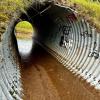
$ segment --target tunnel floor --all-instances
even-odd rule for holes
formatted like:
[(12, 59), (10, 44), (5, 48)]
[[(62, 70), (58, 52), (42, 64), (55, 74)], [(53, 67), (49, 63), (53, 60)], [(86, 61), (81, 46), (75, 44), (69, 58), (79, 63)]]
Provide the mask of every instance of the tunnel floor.
[(22, 77), (23, 91), (24, 97), (23, 95), (23, 100), (99, 100), (100, 97), (97, 96), (95, 90), (89, 87), (89, 84), (87, 84), (83, 81), (80, 81), (80, 79), (76, 77), (70, 72), (61, 64), (52, 56), (49, 54), (42, 48), (38, 45), (37, 45), (33, 52), (32, 56), (31, 57), (27, 57), (23, 56), (22, 59), (22, 64), (21, 71)]

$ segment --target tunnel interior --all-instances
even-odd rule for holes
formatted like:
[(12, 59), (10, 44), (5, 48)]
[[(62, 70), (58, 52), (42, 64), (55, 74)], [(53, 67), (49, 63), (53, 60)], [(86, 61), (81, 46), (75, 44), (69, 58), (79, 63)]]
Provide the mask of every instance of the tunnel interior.
[[(69, 20), (70, 19), (72, 21), (78, 20), (77, 19), (73, 11), (69, 8), (61, 7), (62, 6), (52, 4), (52, 2), (47, 2), (44, 4), (36, 3), (36, 4), (34, 3), (33, 5), (26, 9), (26, 13), (22, 13), (20, 14), (20, 18), (18, 18), (22, 21), (27, 21), (35, 28), (36, 32), (36, 36), (33, 37), (33, 43), (34, 41), (40, 43), (42, 44), (40, 45), (46, 45), (46, 43), (52, 43), (56, 42), (58, 34), (59, 32), (59, 36), (61, 36), (64, 34), (59, 31), (66, 31), (65, 33), (69, 32), (67, 31), (72, 31), (71, 27)], [(60, 37), (58, 41), (59, 43), (60, 45)], [(17, 22), (15, 23), (19, 23), (19, 19), (18, 21), (16, 20)], [(66, 22), (68, 22), (69, 23), (67, 26)], [(33, 47), (34, 49), (34, 44)], [(32, 49), (31, 52), (32, 54)]]
[[(35, 28), (37, 35), (32, 39), (35, 43), (32, 48), (30, 55), (34, 57), (34, 50), (37, 46), (37, 44), (41, 46), (43, 48), (53, 56), (69, 70), (75, 75), (81, 77), (81, 78), (86, 80), (90, 85), (95, 87), (95, 89), (100, 89), (100, 33), (96, 32), (95, 28), (91, 27), (87, 21), (83, 19), (77, 18), (75, 11), (67, 7), (52, 3), (53, 2), (46, 2), (42, 3), (34, 3), (28, 8), (27, 8), (25, 13), (20, 13), (18, 18), (12, 18), (12, 19), (8, 26), (6, 31), (3, 36), (2, 49), (2, 55), (4, 59), (3, 64), (2, 64), (5, 75), (4, 79), (9, 83), (9, 89), (10, 90), (6, 91), (8, 89), (4, 88), (2, 89), (7, 98), (11, 98), (8, 100), (13, 100), (14, 97), (18, 98), (18, 100), (20, 100), (21, 96), (22, 86), (21, 82), (20, 65), (20, 54), (18, 50), (17, 42), (15, 34), (15, 26), (21, 21), (28, 21)], [(15, 91), (11, 87), (11, 85), (14, 85), (14, 89), (16, 90), (16, 87), (18, 87), (16, 96), (11, 93)], [(36, 50), (37, 54), (41, 53), (41, 49)], [(2, 85), (2, 88), (5, 84), (6, 83), (2, 81), (1, 87)], [(15, 86), (12, 82), (16, 80), (16, 84)], [(6, 80), (8, 79), (9, 76), (11, 80)], [(15, 79), (12, 77), (16, 77), (16, 79)], [(1, 76), (4, 76), (1, 74), (0, 72)]]

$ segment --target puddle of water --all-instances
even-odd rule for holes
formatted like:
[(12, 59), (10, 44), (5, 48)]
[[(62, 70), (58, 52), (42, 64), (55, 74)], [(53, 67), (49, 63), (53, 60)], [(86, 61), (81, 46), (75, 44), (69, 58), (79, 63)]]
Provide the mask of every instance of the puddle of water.
[(33, 41), (30, 39), (25, 40), (19, 39), (17, 40), (18, 46), (18, 48), (20, 53), (25, 55), (30, 53), (31, 50), (33, 45)]

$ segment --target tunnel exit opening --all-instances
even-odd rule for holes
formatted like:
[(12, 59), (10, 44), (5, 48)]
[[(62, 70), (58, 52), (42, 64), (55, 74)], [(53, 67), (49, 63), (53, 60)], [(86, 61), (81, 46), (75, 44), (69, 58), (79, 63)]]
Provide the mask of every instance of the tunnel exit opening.
[(34, 43), (33, 42), (33, 38), (34, 38), (36, 34), (35, 35), (35, 31), (32, 25), (30, 25), (32, 24), (27, 21), (22, 21), (18, 23), (15, 27), (15, 34), (17, 41), (18, 48), (20, 55), (26, 55), (30, 53), (33, 45)]

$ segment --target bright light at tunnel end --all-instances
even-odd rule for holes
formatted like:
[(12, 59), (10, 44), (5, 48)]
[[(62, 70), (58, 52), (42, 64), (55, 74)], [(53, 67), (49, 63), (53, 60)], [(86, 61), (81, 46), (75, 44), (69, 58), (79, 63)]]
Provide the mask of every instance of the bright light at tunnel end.
[(19, 53), (22, 54), (26, 55), (30, 53), (32, 49), (33, 44), (34, 44), (32, 39), (34, 38), (36, 34), (35, 33), (35, 29), (34, 31), (33, 27), (29, 22), (25, 21), (22, 21), (18, 23), (15, 28), (15, 34), (17, 41)]

